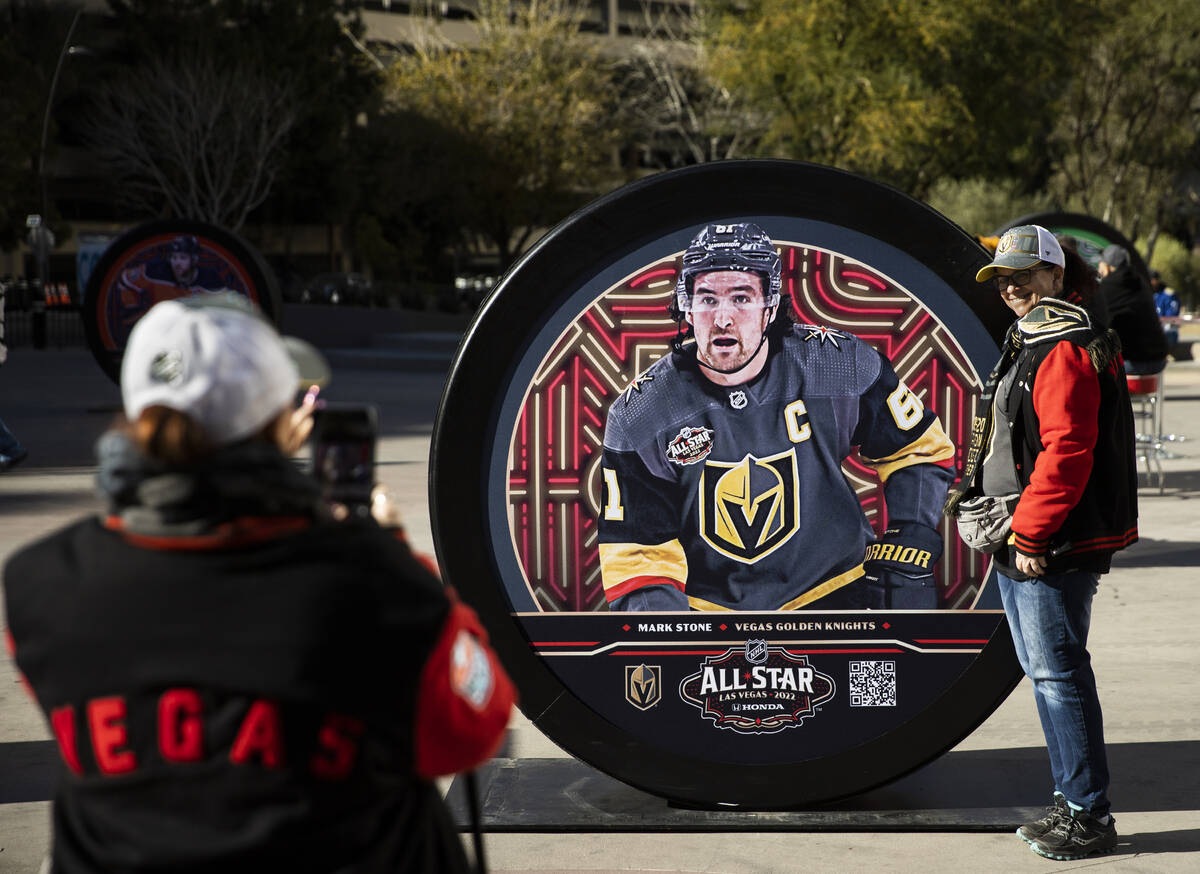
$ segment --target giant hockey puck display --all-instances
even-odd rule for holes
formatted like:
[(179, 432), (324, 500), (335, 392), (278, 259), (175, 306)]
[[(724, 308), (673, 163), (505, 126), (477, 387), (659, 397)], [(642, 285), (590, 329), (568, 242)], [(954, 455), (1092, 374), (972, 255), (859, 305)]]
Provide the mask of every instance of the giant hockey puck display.
[(139, 225), (112, 242), (90, 273), (82, 313), (88, 343), (99, 365), (116, 382), (125, 346), (131, 328), (151, 306), (160, 301), (221, 291), (232, 291), (252, 299), (267, 317), (277, 323), (281, 313), (280, 294), (273, 274), (258, 253), (247, 243), (229, 230), (190, 220), (162, 220)]
[[(921, 480), (920, 454), (953, 471), (962, 467), (981, 388), (1010, 317), (999, 301), (973, 281), (987, 254), (970, 236), (932, 209), (892, 189), (845, 172), (796, 162), (744, 161), (703, 165), (648, 178), (602, 198), (558, 225), (512, 267), (482, 306), (453, 363), (434, 429), (430, 483), (435, 542), (445, 578), (477, 609), (520, 689), (522, 710), (546, 735), (570, 753), (630, 785), (682, 803), (780, 809), (855, 794), (903, 775), (957, 744), (1001, 703), (1020, 677), (989, 562), (966, 549), (944, 519), (925, 546), (887, 545), (885, 533), (905, 525), (904, 500)], [(731, 332), (712, 347), (733, 348), (733, 323), (769, 324), (768, 284), (794, 322), (755, 378), (716, 386), (695, 366), (702, 324)], [(920, 610), (854, 603), (868, 584), (861, 562), (882, 556), (929, 566), (937, 590)], [(700, 238), (714, 264), (734, 264), (728, 300), (702, 294), (692, 248)], [(650, 581), (683, 607), (666, 609), (625, 596)], [(636, 454), (645, 469), (623, 467), (636, 433), (654, 435)], [(859, 451), (885, 431), (897, 451)], [(833, 576), (820, 569), (848, 550), (858, 550)]]

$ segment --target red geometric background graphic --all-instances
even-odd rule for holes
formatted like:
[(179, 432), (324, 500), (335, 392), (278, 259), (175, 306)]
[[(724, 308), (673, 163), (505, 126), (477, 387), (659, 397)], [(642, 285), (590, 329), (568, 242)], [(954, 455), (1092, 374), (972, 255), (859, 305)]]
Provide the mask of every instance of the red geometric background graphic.
[[(666, 310), (675, 286), (678, 253), (643, 268), (598, 298), (561, 335), (532, 380), (512, 437), (508, 468), (508, 500), (514, 549), (537, 608), (544, 612), (599, 611), (607, 608), (599, 570), (596, 521), (601, 493), (599, 466), (607, 407), (654, 361), (667, 354), (678, 329)], [(982, 383), (956, 340), (922, 303), (870, 267), (828, 251), (793, 243), (776, 244), (782, 257), (784, 290), (791, 298), (796, 321), (852, 332), (888, 357), (901, 380), (937, 414), (956, 449), (955, 466), (960, 471)], [(935, 570), (944, 608), (969, 609), (976, 600), (988, 564), (963, 545), (950, 524), (942, 520), (943, 556)], [(877, 534), (888, 524), (882, 488), (872, 470), (852, 454), (842, 466)]]

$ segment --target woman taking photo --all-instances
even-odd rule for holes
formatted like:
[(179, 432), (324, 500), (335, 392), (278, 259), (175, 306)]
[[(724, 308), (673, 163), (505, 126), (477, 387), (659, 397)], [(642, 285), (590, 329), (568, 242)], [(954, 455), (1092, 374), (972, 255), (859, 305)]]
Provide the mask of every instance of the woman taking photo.
[[(335, 519), (315, 482), (288, 459), (310, 431), (314, 392), (296, 409), (299, 374), (283, 338), (239, 297), (209, 294), (155, 305), (134, 328), (122, 363), (121, 390), (127, 424), (101, 438), (99, 482), (110, 508), (107, 517), (86, 518), (23, 549), (6, 564), (4, 581), (14, 657), (48, 719), (63, 761), (54, 807), (53, 872), (322, 871), (465, 871), (467, 861), (433, 778), (472, 767), (490, 756), (502, 739), (514, 694), (473, 612), (455, 599), (395, 535), (368, 518)], [(319, 357), (309, 346), (299, 358), (311, 364)]]

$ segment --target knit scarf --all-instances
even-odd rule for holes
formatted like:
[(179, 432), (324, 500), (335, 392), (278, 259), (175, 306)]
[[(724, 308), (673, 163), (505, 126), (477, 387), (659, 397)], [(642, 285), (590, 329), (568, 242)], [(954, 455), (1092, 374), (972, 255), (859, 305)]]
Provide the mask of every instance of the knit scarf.
[(273, 445), (257, 440), (244, 441), (217, 450), (197, 464), (184, 467), (168, 467), (143, 456), (125, 433), (110, 430), (99, 439), (97, 485), (109, 502), (109, 514), (118, 518), (124, 531), (155, 536), (194, 536), (212, 533), (225, 523), (245, 517), (297, 516), (315, 519), (327, 515), (316, 481), (302, 473)]

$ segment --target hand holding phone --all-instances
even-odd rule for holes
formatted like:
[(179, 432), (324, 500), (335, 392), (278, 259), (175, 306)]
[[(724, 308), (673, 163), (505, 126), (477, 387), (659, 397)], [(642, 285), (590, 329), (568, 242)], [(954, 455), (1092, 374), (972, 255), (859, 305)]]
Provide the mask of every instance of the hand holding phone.
[(315, 409), (313, 419), (313, 473), (321, 484), (327, 502), (345, 505), (351, 516), (369, 517), (375, 478), (375, 449), (378, 415), (374, 406), (344, 406), (326, 405)]

